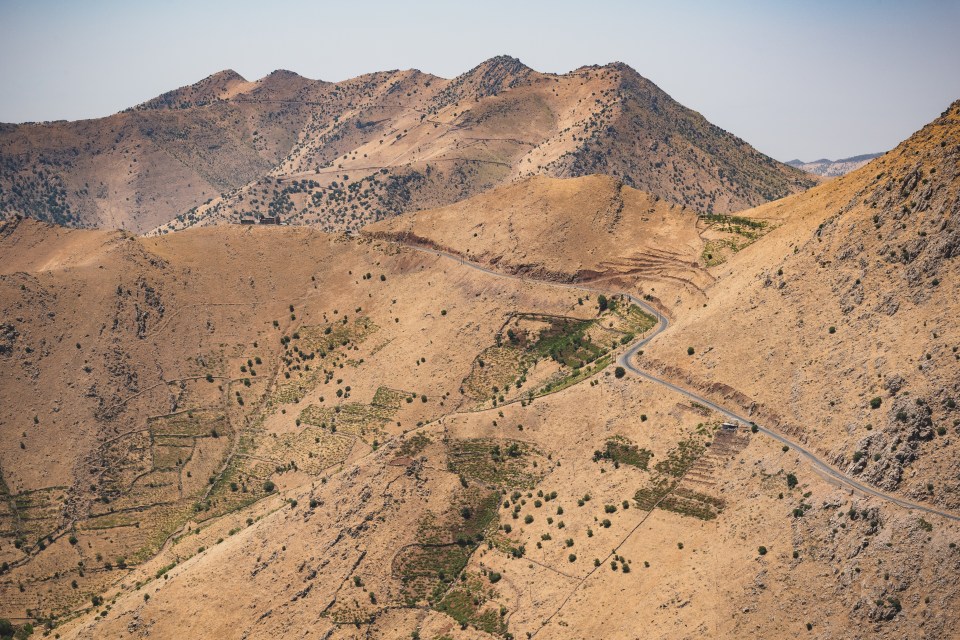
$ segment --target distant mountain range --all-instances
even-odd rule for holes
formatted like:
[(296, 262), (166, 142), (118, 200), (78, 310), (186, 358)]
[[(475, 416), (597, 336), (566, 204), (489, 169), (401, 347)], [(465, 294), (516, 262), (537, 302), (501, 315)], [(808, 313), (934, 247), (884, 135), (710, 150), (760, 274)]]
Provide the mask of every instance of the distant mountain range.
[(572, 177), (601, 173), (623, 180), (624, 184), (702, 213), (729, 213), (804, 190), (817, 183), (817, 178), (776, 161), (677, 102), (630, 67), (621, 63), (582, 67), (562, 75), (537, 72), (512, 57), (498, 55), (452, 80), (414, 70), (377, 72), (336, 83), (308, 79), (289, 71), (278, 70), (257, 81), (248, 81), (233, 71), (224, 71), (106, 118), (81, 121), (0, 125), (0, 215), (20, 214), (73, 226), (165, 231), (238, 219), (244, 215), (275, 215), (290, 224), (307, 224), (330, 231), (355, 230), (368, 223), (407, 211), (446, 205), (529, 175)]
[(843, 175), (855, 170), (866, 164), (872, 160), (885, 154), (881, 153), (873, 153), (871, 154), (864, 154), (837, 160), (821, 159), (809, 162), (805, 162), (798, 159), (791, 160), (785, 163), (809, 173), (827, 177), (835, 177)]

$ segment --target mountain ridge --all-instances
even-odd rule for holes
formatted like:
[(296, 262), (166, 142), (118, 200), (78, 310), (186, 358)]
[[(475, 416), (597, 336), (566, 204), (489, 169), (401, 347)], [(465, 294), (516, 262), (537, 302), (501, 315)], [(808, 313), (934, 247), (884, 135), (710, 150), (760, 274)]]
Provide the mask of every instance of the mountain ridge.
[[(541, 74), (511, 56), (495, 56), (450, 80), (413, 70), (377, 72), (334, 83), (311, 79), (280, 69), (252, 82), (226, 69), (103, 119), (0, 127), (0, 216), (21, 213), (70, 225), (166, 231), (199, 224), (237, 222), (242, 215), (279, 215), (288, 222), (349, 231), (404, 211), (444, 205), (532, 173), (569, 177), (599, 173), (615, 174), (633, 186), (703, 212), (727, 212), (803, 190), (817, 179), (772, 160), (675, 101), (625, 63), (585, 67), (563, 74)], [(277, 179), (285, 184), (285, 191), (274, 193)], [(175, 183), (175, 193), (160, 188)]]
[(817, 160), (806, 162), (798, 159), (790, 160), (786, 164), (810, 173), (827, 177), (836, 177), (858, 169), (874, 159), (884, 155), (884, 152), (878, 153), (863, 154), (836, 160), (832, 160), (824, 158)]

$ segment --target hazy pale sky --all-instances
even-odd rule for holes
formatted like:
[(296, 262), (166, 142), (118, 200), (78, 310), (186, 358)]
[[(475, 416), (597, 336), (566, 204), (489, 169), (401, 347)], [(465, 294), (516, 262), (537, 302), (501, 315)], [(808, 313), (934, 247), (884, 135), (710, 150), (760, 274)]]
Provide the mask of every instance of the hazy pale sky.
[(960, 97), (960, 0), (677, 1), (641, 2), (594, 0), (589, 2), (500, 0), (414, 2), (370, 0), (360, 2), (228, 1), (0, 0), (0, 123), (105, 116), (228, 67), (253, 80), (281, 67), (308, 77), (334, 81), (377, 70), (416, 68), (445, 77), (456, 76), (495, 54), (510, 54), (541, 72), (565, 72), (582, 65), (624, 61), (687, 106), (778, 160), (834, 158), (890, 149)]

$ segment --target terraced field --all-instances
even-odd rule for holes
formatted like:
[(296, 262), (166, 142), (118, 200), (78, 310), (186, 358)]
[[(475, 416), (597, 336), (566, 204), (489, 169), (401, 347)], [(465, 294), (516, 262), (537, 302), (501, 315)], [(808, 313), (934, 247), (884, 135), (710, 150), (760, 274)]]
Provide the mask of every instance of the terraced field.
[[(561, 390), (599, 372), (612, 361), (611, 352), (654, 327), (657, 319), (635, 305), (616, 299), (609, 300), (601, 295), (600, 312), (595, 318), (524, 313), (511, 316), (496, 337), (497, 342), (477, 355), (461, 387), (465, 397), (481, 406), (498, 405), (521, 398), (527, 401), (537, 396)], [(581, 297), (579, 306), (584, 306), (585, 300)]]

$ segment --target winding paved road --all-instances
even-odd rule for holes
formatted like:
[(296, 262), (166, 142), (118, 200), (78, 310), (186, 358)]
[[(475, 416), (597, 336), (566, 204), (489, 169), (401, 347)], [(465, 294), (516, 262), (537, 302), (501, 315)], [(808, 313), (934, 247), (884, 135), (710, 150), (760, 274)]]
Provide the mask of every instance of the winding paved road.
[[(960, 521), (960, 515), (955, 514), (912, 502), (883, 492), (869, 485), (859, 482), (833, 467), (810, 451), (779, 433), (755, 423), (743, 416), (689, 390), (645, 372), (633, 364), (632, 360), (638, 351), (669, 326), (669, 320), (654, 307), (626, 292), (619, 293), (658, 319), (658, 324), (649, 335), (634, 343), (618, 357), (617, 364), (639, 377), (667, 388), (715, 411), (728, 418), (750, 425), (755, 425), (758, 431), (789, 447), (807, 460), (814, 469), (825, 477), (862, 494), (874, 497), (906, 509), (919, 511), (954, 521)], [(455, 261), (466, 267), (500, 278), (531, 282), (552, 287), (612, 295), (611, 292), (592, 288), (587, 286), (531, 279), (496, 271), (447, 252), (405, 243), (395, 243), (404, 247)]]

